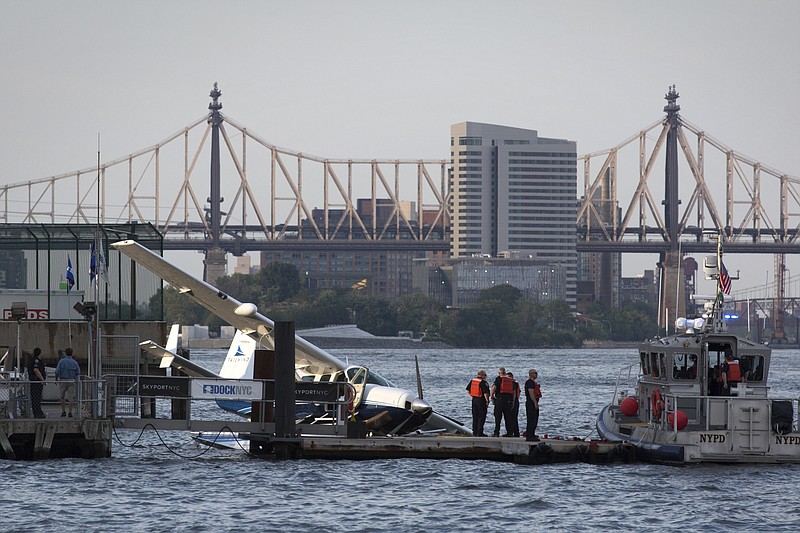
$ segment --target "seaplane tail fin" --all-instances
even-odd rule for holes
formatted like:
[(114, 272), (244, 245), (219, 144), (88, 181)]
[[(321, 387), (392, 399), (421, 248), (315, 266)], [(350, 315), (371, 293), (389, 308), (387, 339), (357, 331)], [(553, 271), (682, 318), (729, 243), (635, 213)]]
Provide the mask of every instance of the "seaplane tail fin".
[(226, 379), (253, 379), (254, 354), (257, 344), (255, 340), (248, 335), (239, 330), (237, 330), (229, 349), (222, 367), (220, 371), (220, 376)]

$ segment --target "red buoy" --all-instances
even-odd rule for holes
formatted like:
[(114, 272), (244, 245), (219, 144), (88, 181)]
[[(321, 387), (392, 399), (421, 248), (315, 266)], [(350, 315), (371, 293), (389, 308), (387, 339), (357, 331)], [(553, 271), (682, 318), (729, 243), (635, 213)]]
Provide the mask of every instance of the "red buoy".
[[(677, 410), (677, 429), (681, 430), (687, 426), (688, 422), (688, 418), (686, 414), (681, 410)], [(670, 428), (674, 427), (674, 417), (671, 412), (668, 416), (668, 423)]]
[(638, 401), (633, 397), (626, 397), (621, 401), (620, 406), (620, 410), (624, 416), (633, 416), (637, 413), (639, 408)]

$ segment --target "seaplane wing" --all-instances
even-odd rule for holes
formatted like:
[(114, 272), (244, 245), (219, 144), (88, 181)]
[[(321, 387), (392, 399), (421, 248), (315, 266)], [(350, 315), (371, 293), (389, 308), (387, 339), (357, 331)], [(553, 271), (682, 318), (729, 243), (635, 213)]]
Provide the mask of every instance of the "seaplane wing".
[(151, 354), (162, 359), (162, 362), (167, 360), (167, 366), (171, 366), (180, 370), (191, 377), (212, 378), (219, 378), (220, 376), (163, 347), (151, 340), (139, 343), (141, 348)]
[[(184, 294), (250, 337), (270, 348), (274, 348), (273, 321), (258, 312), (254, 304), (240, 302), (231, 296), (181, 270), (150, 250), (131, 240), (124, 240), (112, 244), (112, 246), (158, 276)], [(305, 369), (307, 373), (316, 374), (332, 373), (346, 369), (348, 365), (331, 354), (300, 337), (296, 337), (296, 367)]]

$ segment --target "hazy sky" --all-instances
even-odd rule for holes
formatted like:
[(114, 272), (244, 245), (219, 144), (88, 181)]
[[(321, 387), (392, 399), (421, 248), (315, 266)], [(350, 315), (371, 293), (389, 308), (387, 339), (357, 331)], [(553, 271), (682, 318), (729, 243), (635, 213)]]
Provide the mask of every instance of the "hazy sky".
[[(449, 125), (466, 120), (535, 129), (543, 136), (576, 140), (579, 154), (610, 148), (662, 117), (668, 85), (677, 84), (683, 116), (732, 148), (791, 175), (799, 177), (800, 71), (800, 1), (648, 1), (480, 2), (460, 1), (352, 2), (60, 1), (5, 2), (0, 34), (6, 126), (0, 131), (1, 183), (13, 183), (94, 166), (99, 131), (106, 161), (157, 143), (206, 113), (212, 83), (221, 84), (223, 112), (274, 144), (317, 155), (340, 158), (449, 158)], [(640, 260), (626, 261), (625, 274), (641, 271)], [(764, 282), (762, 267), (748, 286)], [(789, 269), (800, 274), (797, 258), (790, 258)], [(755, 262), (771, 269), (772, 255)]]

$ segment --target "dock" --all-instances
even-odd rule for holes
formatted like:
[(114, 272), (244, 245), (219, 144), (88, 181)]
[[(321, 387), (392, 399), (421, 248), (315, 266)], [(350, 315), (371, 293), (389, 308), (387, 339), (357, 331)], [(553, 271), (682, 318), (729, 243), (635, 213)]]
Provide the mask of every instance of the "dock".
[(108, 419), (67, 419), (56, 418), (43, 420), (35, 419), (9, 419), (0, 420), (0, 459), (32, 459), (36, 460), (52, 458), (102, 458), (111, 456), (111, 442), (112, 422)]
[[(250, 442), (250, 451), (256, 455), (268, 457), (274, 452), (276, 457), (286, 459), (367, 460), (409, 458), (443, 460), (448, 459), (497, 461), (526, 465), (536, 465), (556, 463), (572, 463), (605, 464), (635, 461), (634, 448), (626, 443), (622, 443), (574, 438), (543, 438), (538, 441), (527, 441), (521, 438), (454, 436), (399, 436), (355, 438), (340, 436), (306, 434), (294, 439), (276, 439), (266, 435), (252, 435)], [(289, 445), (289, 451), (279, 454), (277, 448), (278, 443)], [(262, 446), (253, 446), (255, 441), (261, 442)], [(204, 443), (211, 444), (213, 438)]]
[(44, 382), (41, 405), (42, 415), (35, 418), (30, 401), (30, 382), (24, 380), (0, 380), (0, 459), (21, 460), (40, 460), (54, 458), (105, 458), (111, 456), (111, 443), (113, 428), (113, 420), (105, 411), (99, 398), (107, 394), (105, 384), (101, 381), (85, 379), (77, 381), (75, 386), (76, 394), (71, 416), (61, 416), (58, 383), (54, 381)]

